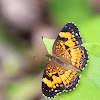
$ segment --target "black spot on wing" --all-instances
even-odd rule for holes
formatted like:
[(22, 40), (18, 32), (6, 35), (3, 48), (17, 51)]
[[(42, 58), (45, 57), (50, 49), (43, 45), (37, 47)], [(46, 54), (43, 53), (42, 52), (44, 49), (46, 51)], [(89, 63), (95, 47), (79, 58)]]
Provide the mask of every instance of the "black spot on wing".
[(60, 38), (59, 36), (59, 40), (62, 40), (64, 42), (68, 41), (68, 38)]
[(71, 50), (68, 50), (69, 55), (71, 52)]
[(66, 50), (70, 47), (69, 46), (65, 46)]
[(52, 77), (48, 77), (50, 76), (46, 75), (46, 71), (44, 70), (43, 78), (47, 78), (49, 80), (53, 81)]
[(59, 77), (58, 73), (54, 74), (52, 75), (54, 75), (58, 77)]

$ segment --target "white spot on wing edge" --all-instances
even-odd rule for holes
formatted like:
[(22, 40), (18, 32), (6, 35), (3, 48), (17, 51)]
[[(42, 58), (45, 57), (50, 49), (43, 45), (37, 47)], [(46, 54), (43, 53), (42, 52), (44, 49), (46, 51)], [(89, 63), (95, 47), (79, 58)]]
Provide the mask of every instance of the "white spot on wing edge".
[(50, 97), (45, 95), (42, 93), (42, 95), (46, 98), (53, 98), (57, 96), (59, 94), (64, 92), (66, 90), (62, 90), (64, 91), (57, 93), (54, 97)]
[(75, 25), (79, 32), (79, 34), (81, 38), (82, 44), (83, 42), (83, 40), (81, 35), (80, 34), (80, 30), (79, 29), (74, 22), (69, 22), (67, 23), (71, 23)]

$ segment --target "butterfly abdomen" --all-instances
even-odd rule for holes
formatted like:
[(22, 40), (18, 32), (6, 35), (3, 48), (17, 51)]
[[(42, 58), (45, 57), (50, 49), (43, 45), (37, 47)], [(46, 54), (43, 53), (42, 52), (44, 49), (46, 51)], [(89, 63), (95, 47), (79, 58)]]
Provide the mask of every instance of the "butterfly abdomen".
[(60, 64), (64, 64), (64, 63), (60, 58), (55, 55), (46, 54), (46, 55), (49, 59), (50, 60), (51, 60), (56, 63)]

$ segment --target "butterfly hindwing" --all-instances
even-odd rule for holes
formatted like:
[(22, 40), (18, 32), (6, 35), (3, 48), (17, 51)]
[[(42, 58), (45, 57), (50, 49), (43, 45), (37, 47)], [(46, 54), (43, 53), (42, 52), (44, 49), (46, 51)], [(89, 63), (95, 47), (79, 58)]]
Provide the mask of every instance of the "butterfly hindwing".
[(72, 90), (75, 89), (78, 84), (78, 83), (80, 79), (80, 75), (75, 71), (71, 70), (67, 68), (67, 65), (63, 65), (66, 67), (63, 67), (62, 65), (59, 67), (57, 67), (58, 72), (59, 76), (63, 82), (65, 87), (66, 87), (65, 90), (66, 92), (67, 90), (67, 92)]
[(74, 66), (79, 70), (82, 71), (85, 67), (88, 62), (88, 54), (86, 49), (84, 48), (86, 47), (81, 46), (77, 46), (73, 48), (70, 48), (69, 50), (58, 55), (60, 59), (61, 59), (66, 62)]

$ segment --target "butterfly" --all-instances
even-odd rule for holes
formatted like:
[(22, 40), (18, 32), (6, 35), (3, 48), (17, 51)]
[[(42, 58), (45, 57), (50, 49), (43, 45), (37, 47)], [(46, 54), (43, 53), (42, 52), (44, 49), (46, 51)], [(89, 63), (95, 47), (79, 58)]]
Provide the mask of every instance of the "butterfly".
[(47, 55), (48, 59), (49, 57), (49, 61), (46, 65), (43, 75), (42, 82), (42, 92), (45, 97), (50, 98), (54, 98), (56, 95), (65, 91), (67, 92), (72, 90), (76, 88), (80, 79), (80, 74), (77, 73), (77, 71), (82, 71), (84, 69), (88, 62), (89, 58), (88, 53), (84, 46), (82, 46), (82, 38), (79, 33), (79, 31), (77, 27), (74, 23), (70, 22), (64, 26), (58, 35), (53, 45), (52, 51), (53, 53), (52, 55), (48, 54)]

